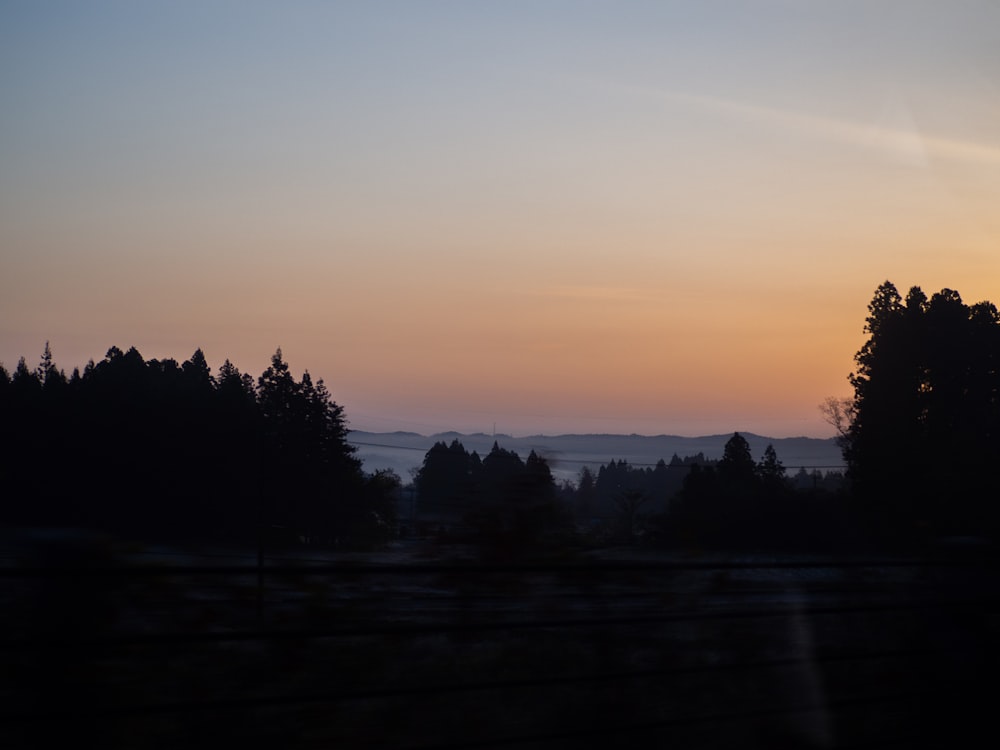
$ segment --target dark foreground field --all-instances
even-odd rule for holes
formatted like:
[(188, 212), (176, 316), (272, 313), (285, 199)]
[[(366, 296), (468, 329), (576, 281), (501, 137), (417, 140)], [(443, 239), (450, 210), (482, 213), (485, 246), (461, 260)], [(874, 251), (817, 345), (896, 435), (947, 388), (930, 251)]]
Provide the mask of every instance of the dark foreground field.
[(407, 546), (370, 558), (268, 556), (261, 570), (254, 555), (148, 548), (54, 535), (9, 546), (2, 570), (3, 625), (0, 646), (0, 747), (329, 747), (354, 748), (855, 747), (979, 745), (995, 708), (1000, 624), (996, 567), (975, 550), (945, 550), (933, 560), (652, 557), (630, 552), (582, 553), (533, 564), (488, 564), (458, 548)]

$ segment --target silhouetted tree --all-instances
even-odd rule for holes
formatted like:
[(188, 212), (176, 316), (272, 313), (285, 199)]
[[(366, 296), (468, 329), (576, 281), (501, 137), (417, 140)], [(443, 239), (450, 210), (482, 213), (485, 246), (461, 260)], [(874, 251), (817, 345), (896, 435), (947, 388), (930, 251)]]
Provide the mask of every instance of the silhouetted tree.
[(1000, 482), (993, 472), (984, 471), (1000, 454), (1000, 318), (990, 302), (967, 307), (956, 291), (945, 289), (928, 299), (918, 286), (911, 289), (904, 302), (893, 284), (888, 281), (879, 286), (870, 305), (864, 331), (870, 336), (855, 357), (857, 369), (849, 378), (855, 390), (853, 419), (844, 445), (856, 498), (882, 534), (907, 539), (936, 534), (996, 533), (998, 517), (995, 505), (988, 499), (1000, 493)]
[(786, 479), (784, 467), (778, 458), (775, 449), (771, 443), (765, 449), (763, 456), (757, 466), (757, 473), (763, 484), (765, 491), (769, 491), (780, 490), (785, 484)]
[(259, 378), (257, 390), (261, 414), (265, 458), (262, 469), (263, 524), (287, 527), (299, 535), (325, 541), (339, 538), (338, 526), (345, 496), (357, 488), (361, 478), (360, 465), (346, 439), (347, 431), (342, 408), (332, 400), (322, 381), (314, 385), (307, 371), (299, 383), (293, 378), (279, 348), (272, 357), (271, 364)]
[(595, 478), (589, 467), (584, 466), (580, 473), (580, 477), (576, 489), (576, 498), (574, 507), (577, 523), (590, 523), (594, 516), (596, 500)]
[(254, 539), (261, 523), (261, 476), (264, 446), (260, 437), (262, 429), (254, 379), (248, 374), (242, 374), (227, 358), (218, 371), (213, 409), (212, 455), (217, 467), (214, 504), (217, 509), (217, 520), (220, 536), (237, 539)]
[(21, 356), (11, 379), (11, 385), (22, 399), (29, 394), (35, 394), (41, 389), (41, 382), (36, 373), (33, 373), (27, 366), (25, 358)]
[(201, 394), (210, 394), (214, 389), (216, 384), (212, 376), (211, 371), (204, 354), (199, 347), (186, 362), (182, 363), (181, 368), (186, 386), (192, 391)]
[(422, 465), (415, 478), (419, 508), (436, 513), (463, 513), (468, 511), (474, 498), (476, 484), (482, 472), (482, 463), (476, 453), (469, 454), (460, 441), (454, 439), (450, 446), (443, 441), (437, 441), (425, 455)]
[(718, 473), (724, 480), (733, 484), (750, 484), (756, 472), (756, 466), (752, 457), (749, 443), (737, 432), (724, 445), (723, 455), (717, 466)]
[(57, 388), (66, 384), (67, 380), (65, 374), (55, 366), (52, 353), (49, 342), (46, 341), (42, 356), (39, 364), (35, 372), (37, 380), (47, 389)]
[(824, 420), (835, 429), (837, 446), (843, 451), (847, 449), (850, 439), (850, 429), (854, 419), (854, 413), (855, 407), (853, 398), (827, 397), (819, 407)]

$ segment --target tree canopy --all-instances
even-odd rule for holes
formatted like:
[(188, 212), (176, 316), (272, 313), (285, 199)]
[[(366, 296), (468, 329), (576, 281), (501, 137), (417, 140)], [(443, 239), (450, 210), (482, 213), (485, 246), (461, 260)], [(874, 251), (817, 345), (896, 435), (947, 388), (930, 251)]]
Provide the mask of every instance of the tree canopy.
[(791, 484), (773, 446), (768, 444), (759, 462), (754, 461), (749, 444), (741, 434), (735, 433), (724, 446), (723, 457), (715, 464), (693, 466), (684, 478), (682, 490), (671, 504), (665, 522), (668, 534), (685, 542), (712, 546), (758, 548), (772, 546), (787, 546), (795, 534), (802, 534), (801, 509), (805, 505), (793, 496)]
[(460, 520), (479, 541), (511, 555), (519, 546), (526, 550), (568, 526), (570, 519), (568, 510), (559, 506), (554, 478), (546, 460), (532, 450), (524, 461), (516, 452), (503, 448), (495, 441), (489, 453), (481, 461), (476, 451), (470, 454), (457, 439), (449, 445), (442, 441), (437, 442), (427, 453), (415, 479), (419, 505), (424, 513)]
[(878, 287), (869, 306), (864, 330), (869, 337), (855, 357), (857, 368), (849, 377), (854, 390), (852, 421), (843, 442), (854, 492), (881, 531), (906, 537), (997, 533), (998, 512), (994, 501), (1000, 489), (1000, 481), (991, 468), (1000, 454), (1000, 315), (992, 302), (965, 305), (958, 292), (946, 288), (928, 298), (919, 287), (912, 287), (904, 299), (888, 280)]
[(284, 536), (328, 543), (385, 537), (394, 505), (383, 501), (393, 477), (366, 478), (349, 442), (343, 408), (334, 401), (322, 380), (314, 382), (307, 371), (296, 381), (279, 348), (256, 383), (227, 359), (214, 377), (200, 348), (181, 364), (171, 359), (146, 361), (135, 348), (110, 347), (104, 358), (67, 379), (46, 343), (39, 365), (32, 371), (22, 357), (12, 375), (0, 371), (0, 417), (4, 426), (0, 456), (6, 489), (0, 517), (7, 525), (80, 525), (124, 534), (174, 539), (255, 540), (263, 528), (282, 527)]

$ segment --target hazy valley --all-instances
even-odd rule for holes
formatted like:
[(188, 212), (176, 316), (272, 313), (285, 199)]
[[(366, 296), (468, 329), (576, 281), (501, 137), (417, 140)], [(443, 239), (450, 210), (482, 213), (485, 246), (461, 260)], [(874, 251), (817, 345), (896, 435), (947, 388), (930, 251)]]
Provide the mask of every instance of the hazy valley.
[[(419, 468), (427, 451), (438, 441), (450, 443), (457, 438), (469, 451), (476, 451), (482, 456), (488, 454), (494, 442), (525, 457), (532, 451), (546, 458), (556, 479), (575, 481), (584, 465), (596, 472), (600, 466), (614, 460), (624, 460), (636, 467), (653, 466), (661, 459), (669, 462), (674, 453), (681, 458), (701, 454), (707, 459), (719, 459), (731, 433), (705, 436), (593, 434), (515, 437), (499, 434), (445, 432), (427, 436), (411, 432), (393, 432), (383, 433), (353, 430), (348, 433), (348, 442), (357, 447), (357, 455), (368, 472), (384, 469), (393, 469), (406, 483), (410, 478), (412, 469)], [(758, 459), (770, 443), (790, 475), (794, 475), (799, 469), (828, 471), (842, 469), (843, 457), (833, 438), (824, 439), (803, 437), (774, 438), (740, 432), (750, 445), (754, 457)]]

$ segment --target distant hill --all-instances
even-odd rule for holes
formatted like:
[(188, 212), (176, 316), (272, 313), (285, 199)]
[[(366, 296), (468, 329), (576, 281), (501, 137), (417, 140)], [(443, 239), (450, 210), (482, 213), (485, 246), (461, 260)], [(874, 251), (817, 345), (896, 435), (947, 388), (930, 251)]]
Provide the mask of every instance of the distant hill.
[[(660, 458), (669, 462), (674, 453), (681, 458), (703, 454), (707, 460), (721, 458), (725, 443), (732, 437), (732, 433), (697, 437), (600, 434), (512, 437), (507, 435), (465, 434), (451, 431), (428, 436), (410, 432), (377, 433), (351, 430), (347, 440), (358, 448), (357, 456), (363, 461), (365, 470), (392, 469), (407, 483), (412, 471), (421, 465), (425, 454), (435, 442), (458, 440), (469, 450), (484, 456), (489, 452), (495, 439), (503, 448), (515, 451), (524, 459), (531, 450), (547, 458), (557, 480), (575, 480), (585, 464), (594, 471), (613, 460), (624, 460), (634, 466), (653, 466)], [(754, 458), (759, 460), (768, 444), (773, 444), (779, 459), (792, 475), (802, 467), (809, 471), (818, 468), (823, 472), (843, 467), (843, 457), (833, 438), (823, 439), (802, 437), (774, 438), (740, 432), (750, 445)]]

